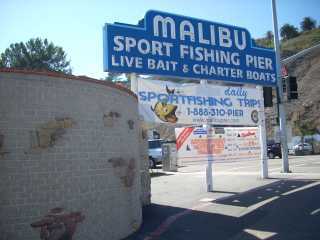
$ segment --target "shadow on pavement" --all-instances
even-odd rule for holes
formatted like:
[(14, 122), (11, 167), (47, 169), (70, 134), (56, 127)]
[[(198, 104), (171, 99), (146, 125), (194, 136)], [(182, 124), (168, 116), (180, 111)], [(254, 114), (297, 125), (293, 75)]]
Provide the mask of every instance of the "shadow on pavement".
[(213, 202), (229, 205), (247, 207), (251, 206), (258, 203), (271, 198), (282, 194), (283, 193), (299, 188), (314, 182), (309, 180), (282, 180), (252, 190), (236, 195), (228, 197), (224, 199), (220, 200), (219, 199)]
[(214, 190), (210, 192), (213, 193), (219, 193), (232, 194), (238, 194), (241, 192), (236, 192), (224, 191), (220, 191)]
[(154, 204), (149, 205), (143, 209), (143, 224), (137, 232), (125, 239), (128, 240), (210, 240), (214, 239), (221, 240), (253, 240), (266, 239), (270, 240), (283, 239), (297, 240), (314, 239), (320, 239), (320, 213), (316, 214), (311, 214), (316, 209), (320, 209), (320, 185), (316, 185), (299, 191), (284, 195), (282, 194), (307, 185), (314, 181), (294, 180), (282, 180), (259, 188), (220, 200), (214, 202), (229, 206), (236, 206), (247, 207), (275, 196), (279, 198), (260, 207), (247, 212), (241, 216), (232, 216), (209, 212), (215, 209), (209, 204), (200, 210), (192, 210), (183, 208)]

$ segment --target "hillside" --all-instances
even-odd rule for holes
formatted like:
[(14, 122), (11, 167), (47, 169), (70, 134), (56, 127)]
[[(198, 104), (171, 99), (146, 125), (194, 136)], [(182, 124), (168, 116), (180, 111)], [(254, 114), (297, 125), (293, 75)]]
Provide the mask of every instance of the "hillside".
[[(310, 47), (315, 45), (320, 42), (320, 29), (318, 28), (319, 29), (314, 29), (300, 34), (299, 36), (285, 41), (281, 41), (281, 57), (284, 58), (291, 56), (302, 50)], [(261, 38), (257, 39), (255, 39), (256, 46), (260, 46), (269, 48), (273, 48), (274, 44), (273, 43), (273, 39)]]
[(283, 42), (281, 42), (281, 54), (282, 58), (285, 58), (294, 54), (302, 50), (310, 47), (320, 43), (320, 29), (313, 29), (313, 30), (305, 32), (297, 37)]
[[(301, 128), (305, 131), (314, 131), (315, 128), (320, 133), (320, 54), (320, 46), (302, 57), (298, 58), (286, 65), (289, 75), (297, 78), (299, 99), (288, 102), (286, 102), (285, 106), (287, 114), (287, 125), (292, 128), (292, 136), (301, 136)], [(286, 41), (281, 41), (281, 58), (284, 59), (310, 47), (320, 44), (320, 29), (313, 29), (315, 30), (308, 31), (301, 34), (297, 37)], [(272, 139), (275, 135), (275, 132), (273, 131), (274, 121), (277, 112), (274, 105), (274, 108), (266, 110), (268, 136)], [(273, 42), (265, 38), (255, 40), (256, 44), (261, 46), (268, 47), (273, 46)]]
[(287, 104), (288, 118), (292, 123), (294, 130), (297, 130), (295, 126), (294, 121), (300, 120), (302, 124), (307, 124), (311, 128), (317, 128), (320, 133), (320, 47), (318, 49), (298, 59), (287, 66), (289, 70), (289, 74), (293, 76), (297, 77), (298, 88), (299, 96), (298, 100), (292, 102)]

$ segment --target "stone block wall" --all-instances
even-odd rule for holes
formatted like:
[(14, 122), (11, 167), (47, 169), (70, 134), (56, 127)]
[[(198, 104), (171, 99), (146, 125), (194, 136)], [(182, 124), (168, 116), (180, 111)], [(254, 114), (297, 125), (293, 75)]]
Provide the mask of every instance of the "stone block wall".
[[(131, 92), (112, 85), (84, 78), (64, 75), (17, 71), (10, 72), (1, 70), (0, 75), (0, 240), (31, 240), (40, 239), (40, 234), (74, 234), (74, 239), (84, 240), (109, 239), (121, 239), (136, 230), (142, 222), (141, 206), (142, 195), (141, 172), (144, 168), (140, 165), (141, 152), (141, 131), (138, 118), (137, 99)], [(58, 224), (58, 230), (52, 230), (40, 224), (51, 224), (52, 222)], [(73, 221), (71, 225), (66, 226), (65, 221)]]
[[(149, 170), (149, 164), (148, 143), (148, 139), (147, 130), (142, 128), (141, 129), (140, 148), (139, 153), (140, 151), (140, 155), (141, 183), (141, 199), (142, 205), (147, 205), (151, 203), (151, 180)], [(142, 125), (143, 124), (139, 125), (142, 126)]]

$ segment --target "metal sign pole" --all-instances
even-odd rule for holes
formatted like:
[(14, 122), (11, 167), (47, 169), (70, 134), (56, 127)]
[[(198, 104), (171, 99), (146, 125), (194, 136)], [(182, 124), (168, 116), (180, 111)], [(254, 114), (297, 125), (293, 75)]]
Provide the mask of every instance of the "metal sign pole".
[(259, 125), (259, 129), (261, 152), (260, 158), (261, 162), (261, 178), (264, 179), (268, 178), (268, 163), (267, 150), (266, 133), (265, 118), (263, 102), (263, 88), (260, 86), (255, 87), (257, 88), (259, 92), (259, 96), (261, 104), (260, 108), (259, 109), (259, 118), (260, 122)]
[[(207, 192), (212, 192), (213, 190), (213, 180), (212, 167), (212, 163), (213, 159), (212, 155), (208, 154), (211, 152), (210, 148), (211, 146), (209, 139), (209, 135), (210, 129), (211, 128), (210, 124), (208, 124), (201, 126), (206, 130), (207, 136), (207, 149), (208, 155), (207, 160), (206, 174)], [(201, 80), (200, 83), (201, 85), (205, 85), (207, 84), (207, 80)]]
[(285, 174), (289, 172), (288, 151), (287, 139), (286, 130), (286, 115), (284, 106), (283, 101), (283, 90), (281, 74), (280, 50), (278, 27), (276, 8), (276, 4), (275, 0), (272, 0), (272, 10), (274, 33), (274, 39), (276, 56), (276, 60), (277, 72), (276, 71), (277, 79), (278, 97), (279, 103), (278, 101), (279, 114), (280, 130), (280, 134), (282, 153), (282, 170)]

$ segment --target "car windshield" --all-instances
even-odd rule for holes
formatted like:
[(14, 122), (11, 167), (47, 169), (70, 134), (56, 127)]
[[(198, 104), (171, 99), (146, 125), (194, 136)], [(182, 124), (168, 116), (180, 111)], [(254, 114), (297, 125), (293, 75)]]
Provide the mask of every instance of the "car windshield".
[(155, 141), (150, 141), (148, 142), (149, 146), (149, 149), (161, 148), (161, 141), (159, 140)]

